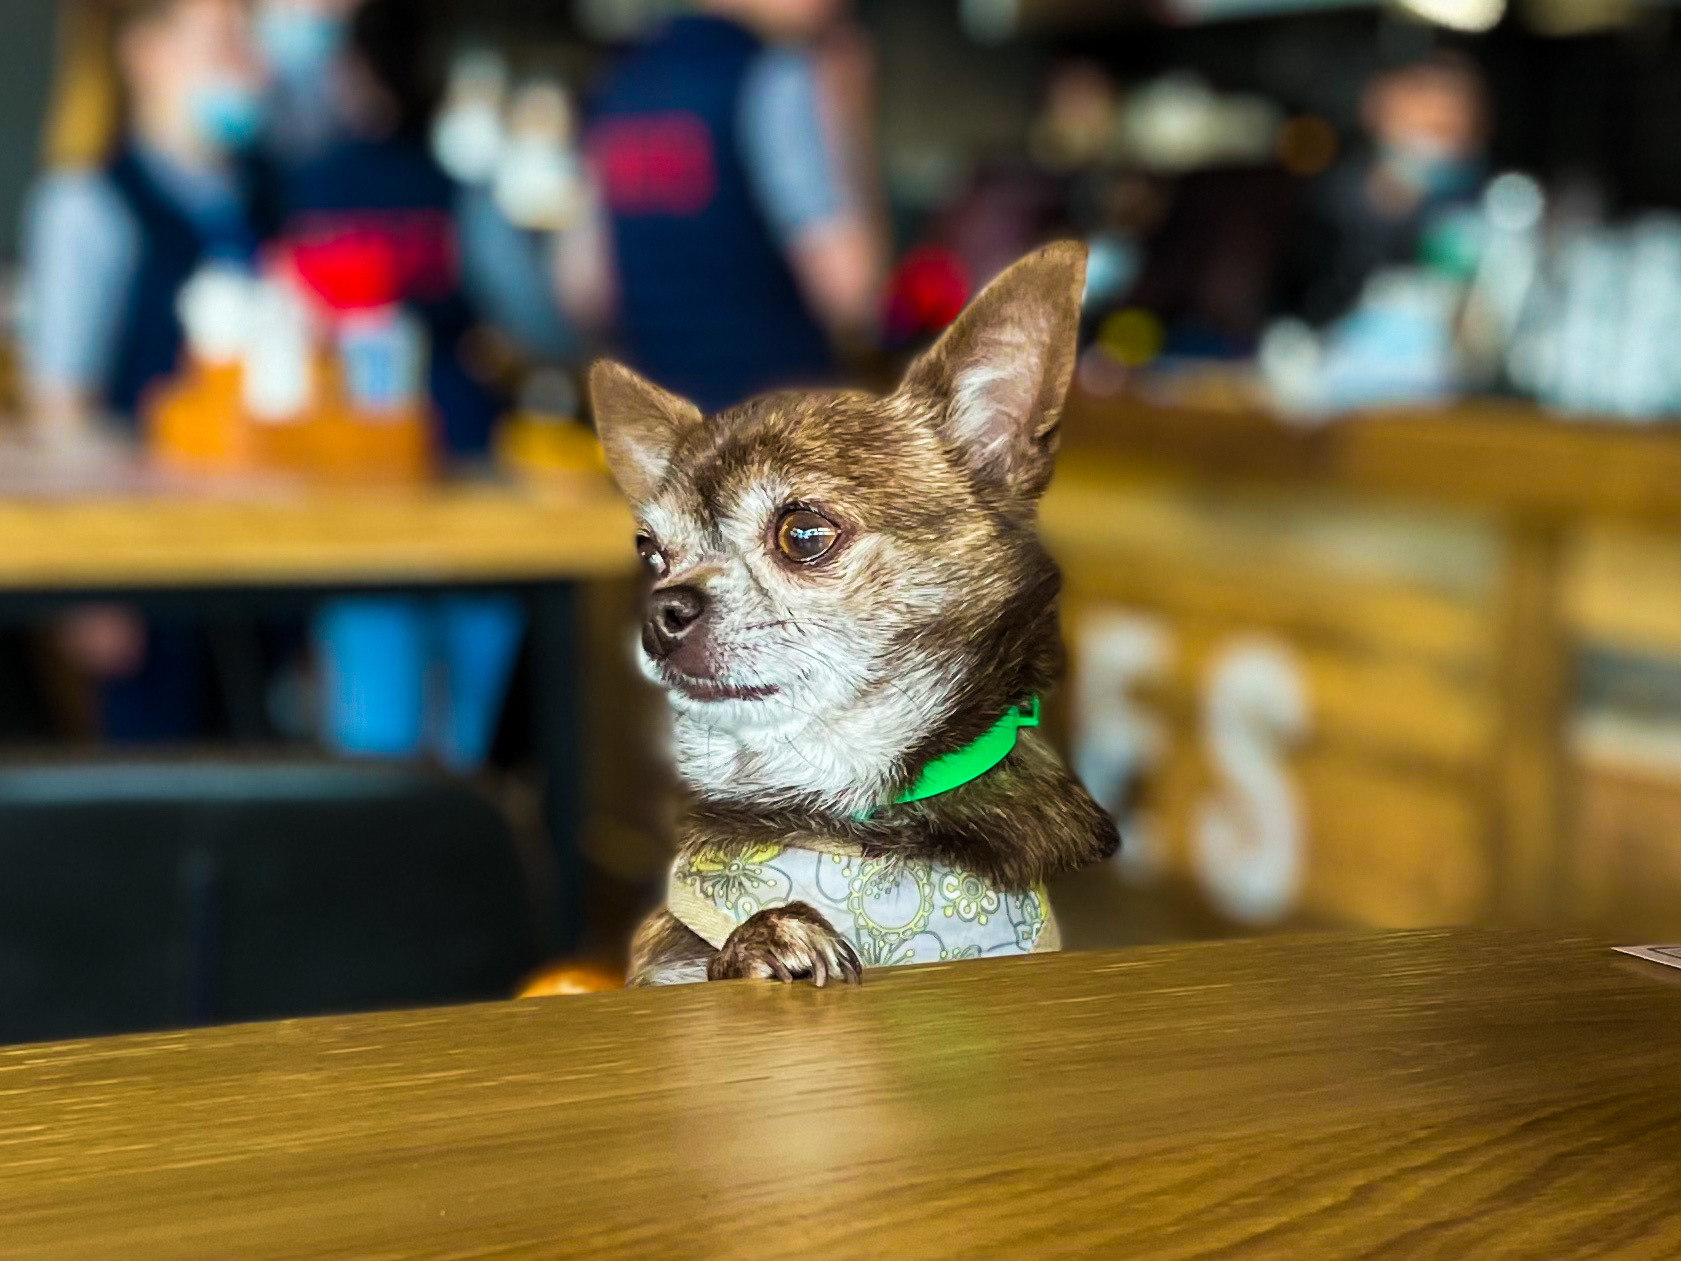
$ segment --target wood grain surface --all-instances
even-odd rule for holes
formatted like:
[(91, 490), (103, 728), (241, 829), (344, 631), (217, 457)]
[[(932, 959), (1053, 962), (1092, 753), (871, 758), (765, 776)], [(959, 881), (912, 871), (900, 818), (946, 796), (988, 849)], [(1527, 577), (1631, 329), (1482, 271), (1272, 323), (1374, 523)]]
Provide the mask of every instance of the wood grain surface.
[(747, 982), (19, 1048), (0, 1054), (0, 1258), (1042, 1257), (1677, 1257), (1681, 1244), (1681, 974), (1612, 954), (1597, 942), (1459, 931), (1279, 939), (1014, 959), (872, 973), (857, 990)]
[(524, 580), (591, 577), (632, 572), (635, 563), (630, 513), (603, 479), (582, 475), (576, 481), (554, 486), (489, 485), (354, 489), (223, 488), (213, 492), (133, 487), (0, 499), (0, 589), (48, 590), (174, 586)]

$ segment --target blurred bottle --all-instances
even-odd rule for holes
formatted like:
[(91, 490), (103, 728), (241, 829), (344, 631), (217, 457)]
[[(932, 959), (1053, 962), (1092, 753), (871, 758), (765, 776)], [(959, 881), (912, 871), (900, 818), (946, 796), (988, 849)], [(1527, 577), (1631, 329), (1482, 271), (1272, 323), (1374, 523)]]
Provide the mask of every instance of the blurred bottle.
[(377, 308), (347, 312), (340, 319), (336, 330), (337, 406), (328, 406), (323, 416), (320, 448), (321, 472), (334, 479), (409, 482), (425, 480), (432, 468), (426, 398), (427, 337), (420, 321), (394, 302)]
[(1673, 353), (1674, 330), (1681, 325), (1681, 220), (1672, 214), (1649, 213), (1628, 224), (1583, 228), (1563, 235), (1544, 267), (1537, 299), (1531, 304), (1510, 357), (1514, 382), (1553, 408), (1586, 416), (1638, 421), (1681, 414), (1681, 357)]
[(497, 432), (495, 450), (497, 461), (505, 469), (526, 476), (567, 476), (581, 472), (600, 473), (606, 468), (594, 431), (578, 419), (579, 399), (576, 388), (567, 372), (546, 367), (532, 372), (520, 390), (517, 407)]
[(573, 109), (563, 86), (554, 79), (539, 79), (525, 84), (515, 94), (510, 105), (506, 141), (499, 156), (493, 183), (496, 204), (511, 223), (528, 230), (557, 231), (565, 229), (576, 219), (583, 201), (581, 164), (576, 151)]
[(495, 52), (474, 49), (458, 55), (451, 67), (445, 98), (433, 123), (431, 138), (432, 151), (440, 166), (454, 179), (466, 185), (486, 184), (495, 177), (508, 139), (504, 117), (508, 87), (507, 66)]
[(434, 465), (427, 383), (429, 347), (424, 325), (399, 301), (403, 273), (391, 242), (377, 235), (338, 237), (315, 243), (294, 243), (290, 269), (313, 302), (326, 339), (327, 352), (320, 362), (320, 401), (309, 442), (314, 472), (333, 480), (415, 482), (429, 477)]
[(1459, 318), (1457, 337), (1467, 385), (1484, 390), (1497, 390), (1512, 385), (1511, 354), (1532, 302), (1542, 262), (1545, 198), (1539, 183), (1521, 172), (1506, 172), (1491, 180), (1481, 199), (1479, 247), (1473, 277)]
[(244, 359), (253, 326), (253, 283), (245, 271), (214, 263), (200, 270), (183, 289), (177, 303), (186, 341), (185, 363), (175, 377), (149, 392), (141, 406), (149, 447), (161, 464), (175, 469), (200, 473), (244, 471), (254, 466), (254, 451), (244, 403)]
[(262, 330), (262, 336), (252, 338), (244, 358), (243, 405), (250, 422), (251, 439), (256, 463), (265, 469), (306, 474), (313, 470), (313, 450), (319, 438), (318, 422), (323, 402), (317, 335), (308, 307), (292, 284), (279, 275), (259, 283), (252, 299), (252, 326)]

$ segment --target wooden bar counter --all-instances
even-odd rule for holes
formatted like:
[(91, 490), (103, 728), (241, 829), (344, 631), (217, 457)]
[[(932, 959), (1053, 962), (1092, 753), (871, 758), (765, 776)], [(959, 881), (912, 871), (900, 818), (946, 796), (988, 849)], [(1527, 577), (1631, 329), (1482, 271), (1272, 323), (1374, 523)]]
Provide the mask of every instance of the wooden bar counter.
[(1664, 938), (1681, 932), (1681, 858), (1672, 823), (1681, 810), (1675, 691), (1681, 644), (1681, 425), (1559, 418), (1517, 401), (1483, 400), (1357, 414), (1313, 426), (1289, 423), (1237, 398), (1096, 396), (1075, 391), (1043, 525), (1067, 578), (1070, 746), (1088, 784), (1125, 822), (1143, 869), (1189, 877), (1226, 917), (1253, 925), (1335, 923), (1393, 929), (1463, 923), (1557, 925)]
[(69, 487), (61, 494), (7, 495), (0, 475), (0, 590), (128, 590), (212, 586), (310, 586), (575, 580), (628, 574), (634, 570), (633, 523), (622, 500), (603, 477), (585, 476), (558, 485), (498, 484), (409, 487), (315, 488), (269, 484), (224, 487), (139, 481)]
[(1118, 458), (1278, 484), (1291, 483), (1395, 495), (1531, 517), (1613, 516), (1669, 525), (1681, 524), (1681, 425), (1562, 418), (1519, 400), (1460, 400), (1448, 405), (1380, 409), (1315, 424), (1293, 424), (1256, 407), (1164, 406), (1131, 399), (1101, 399), (1076, 391), (1069, 400), (1066, 441), (1088, 461), (1106, 452)]
[(876, 971), (856, 990), (746, 982), (410, 1013), (364, 1015), (0, 1051), (0, 1258), (57, 1258), (1044, 1257), (1676, 1257), (1681, 1245), (1681, 975), (1580, 940), (1468, 930), (1289, 938)]

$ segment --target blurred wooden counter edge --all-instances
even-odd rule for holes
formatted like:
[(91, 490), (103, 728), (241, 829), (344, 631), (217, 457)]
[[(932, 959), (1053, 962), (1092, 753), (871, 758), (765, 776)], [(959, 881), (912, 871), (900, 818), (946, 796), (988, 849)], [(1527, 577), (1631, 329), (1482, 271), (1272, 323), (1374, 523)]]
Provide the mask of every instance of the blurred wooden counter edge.
[(1535, 519), (1598, 515), (1633, 518), (1658, 524), (1681, 524), (1681, 424), (1643, 424), (1562, 418), (1516, 400), (1467, 400), (1438, 406), (1369, 411), (1312, 425), (1294, 424), (1257, 409), (1154, 405), (1127, 397), (1104, 399), (1077, 391), (1070, 397), (1065, 422), (1065, 449), (1078, 467), (1092, 471), (1108, 456), (1207, 474), (1274, 482), (1305, 482), (1454, 504)]
[(439, 1010), (336, 1017), (0, 1050), (0, 1177), (7, 1203), (0, 1257), (528, 1257), (813, 1256), (1444, 1257), (1673, 1256), (1681, 1244), (1681, 1094), (1681, 991), (1672, 972), (1579, 938), (1463, 931), (1289, 938), (884, 969), (857, 988), (742, 982)]
[(0, 499), (0, 589), (54, 591), (82, 589), (119, 590), (163, 586), (551, 580), (622, 576), (634, 570), (633, 524), (625, 505), (602, 476), (581, 475), (563, 484), (275, 490), (191, 494), (93, 493)]
[(1232, 488), (1265, 495), (1319, 494), (1350, 504), (1401, 504), (1471, 513), (1491, 524), (1499, 557), (1493, 612), (1496, 737), (1486, 789), (1499, 887), (1492, 918), (1518, 922), (1555, 919), (1570, 864), (1570, 828), (1576, 809), (1569, 738), (1574, 678), (1566, 602), (1567, 541), (1584, 525), (1604, 520), (1661, 532), (1681, 523), (1681, 426), (1561, 418), (1519, 401), (1481, 400), (1361, 413), (1311, 425), (1293, 424), (1251, 405), (1095, 397), (1076, 389), (1068, 404), (1059, 479), (1046, 503), (1044, 531), (1075, 581), (1105, 546), (1091, 525), (1090, 505), (1111, 486), (1168, 483)]

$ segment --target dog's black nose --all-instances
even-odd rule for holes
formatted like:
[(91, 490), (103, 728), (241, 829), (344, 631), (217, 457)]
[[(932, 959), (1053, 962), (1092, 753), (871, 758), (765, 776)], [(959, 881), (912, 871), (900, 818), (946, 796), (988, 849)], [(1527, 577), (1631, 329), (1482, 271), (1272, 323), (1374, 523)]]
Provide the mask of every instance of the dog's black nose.
[(706, 610), (706, 599), (698, 589), (688, 586), (675, 586), (655, 590), (649, 598), (649, 615), (643, 630), (643, 645), (651, 657), (664, 659), (672, 655), (701, 620)]

